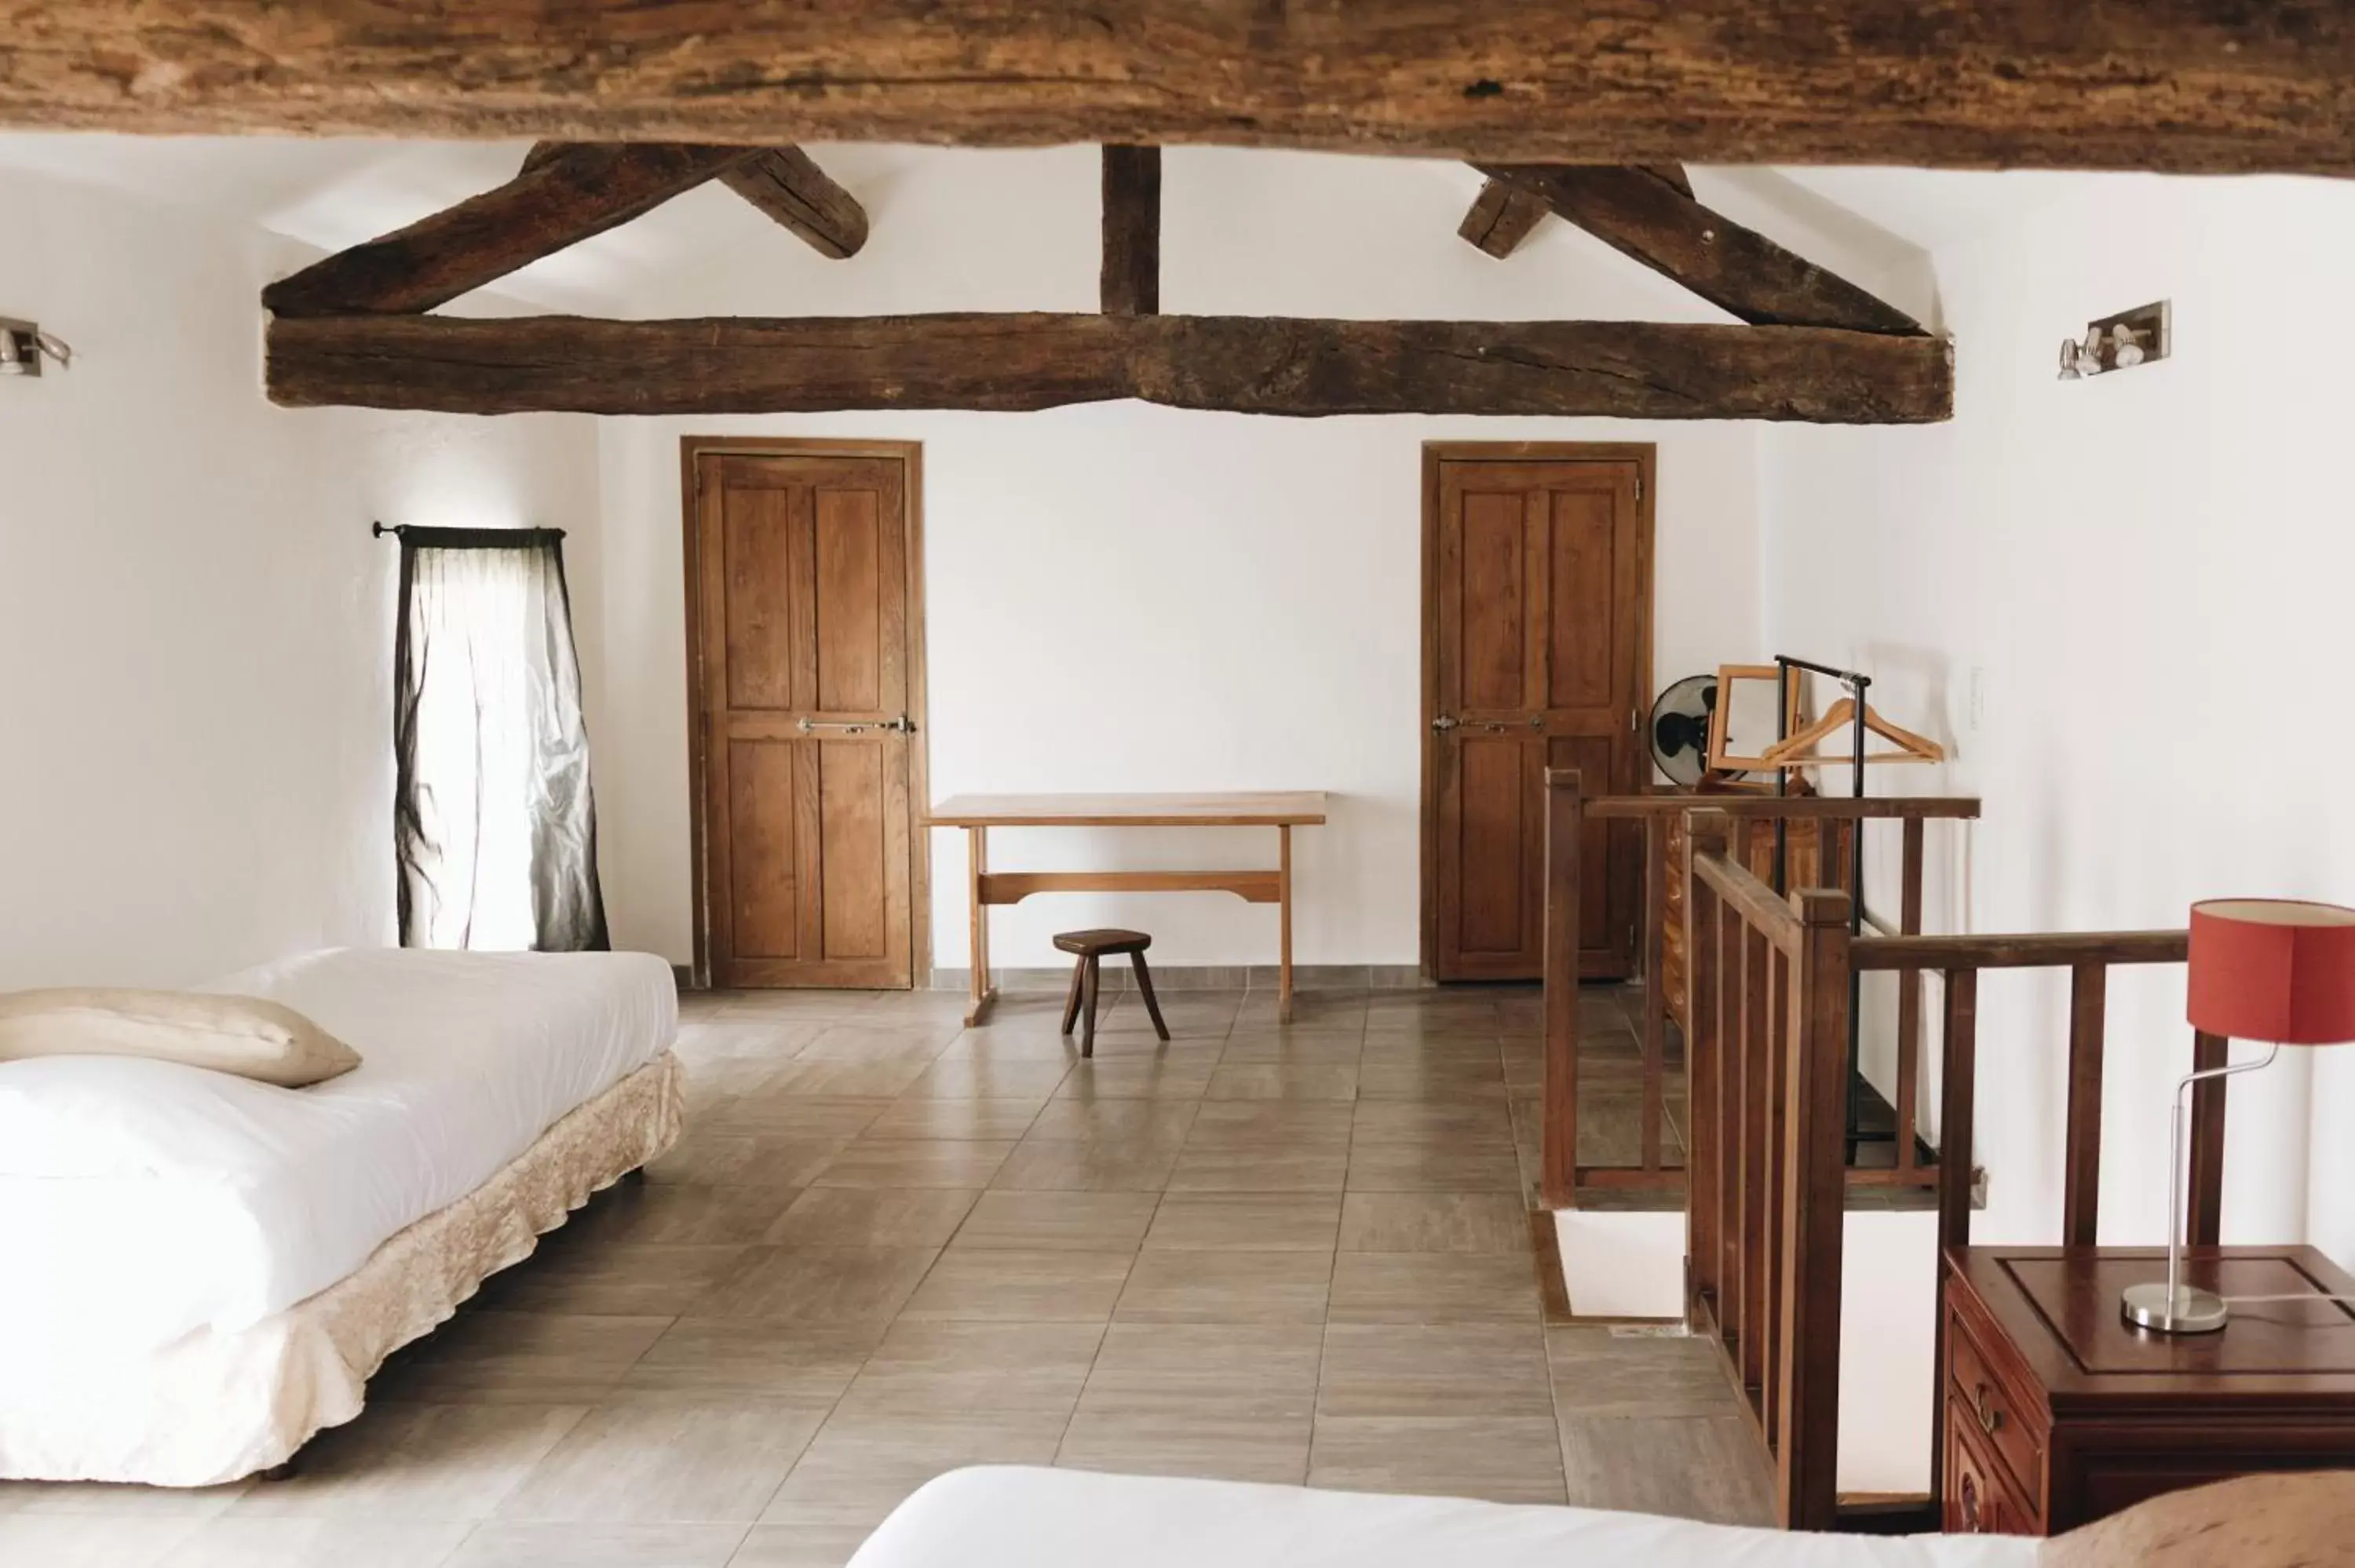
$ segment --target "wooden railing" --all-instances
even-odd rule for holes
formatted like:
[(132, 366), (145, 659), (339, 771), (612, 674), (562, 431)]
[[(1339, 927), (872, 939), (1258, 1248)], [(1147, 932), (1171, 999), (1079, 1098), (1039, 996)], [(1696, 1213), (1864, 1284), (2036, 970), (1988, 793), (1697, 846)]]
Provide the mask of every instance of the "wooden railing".
[(1843, 893), (1810, 889), (1784, 899), (1727, 855), (1721, 824), (1693, 839), (1686, 914), (1695, 938), (1687, 1062), (1691, 1129), (1688, 1224), (1688, 1308), (1696, 1330), (1721, 1345), (1775, 1467), (1779, 1517), (1799, 1529), (1836, 1504), (1839, 1312), (1847, 1175), (1844, 1134), (1848, 1055), (1849, 898)]
[[(1946, 1251), (1970, 1241), (1978, 979), (1983, 969), (2062, 967), (2072, 970), (2064, 1242), (2092, 1245), (2098, 1211), (2099, 1113), (2107, 970), (2115, 965), (2182, 962), (2188, 943), (2183, 931), (2012, 936), (1852, 936), (1846, 894), (1807, 889), (1781, 898), (1729, 853), (1726, 819), (1696, 811), (1689, 833), (1686, 920), (1692, 944), (1688, 1065), (1692, 1133), (1688, 1233), (1689, 1312), (1695, 1329), (1720, 1345), (1774, 1466), (1778, 1516), (1788, 1528), (1829, 1529), (1838, 1523), (1837, 1463), (1846, 1171), (1842, 1120), (1853, 972), (1942, 976), (1944, 998), (1937, 1185), (1941, 1285)], [(2223, 1081), (2215, 1080), (2194, 1107), (2190, 1241), (2214, 1245), (2221, 1218)], [(2196, 1035), (2196, 1064), (2222, 1065), (2223, 1041)], [(1945, 1361), (1941, 1314), (1935, 1363)], [(1932, 1433), (1934, 1497), (1938, 1449)]]
[[(1660, 795), (1586, 798), (1578, 770), (1548, 770), (1545, 1048), (1540, 1197), (1550, 1208), (1574, 1207), (1579, 1189), (1641, 1189), (1672, 1201), (1686, 1189), (1686, 1171), (1667, 1160), (1665, 1138), (1669, 995), (1661, 980), (1671, 878), (1682, 872), (1665, 863), (1670, 821), (1701, 810), (1714, 813), (1754, 850), (1780, 821), (1820, 834), (1817, 862), (1846, 880), (1867, 821), (1893, 819), (1902, 823), (1899, 931), (1911, 935), (1920, 931), (1925, 821), (1977, 817), (1980, 802), (1972, 798), (1868, 798)], [(1636, 1165), (1582, 1162), (1579, 1156), (1579, 973), (1582, 862), (1592, 822), (1639, 824), (1643, 834), (1644, 895), (1638, 934), (1646, 977)], [(1891, 1167), (1850, 1171), (1851, 1184), (1931, 1187), (1937, 1180), (1936, 1169), (1919, 1160), (1914, 1117), (1921, 1049), (1919, 975), (1901, 972), (1897, 1041), (1895, 1160)]]

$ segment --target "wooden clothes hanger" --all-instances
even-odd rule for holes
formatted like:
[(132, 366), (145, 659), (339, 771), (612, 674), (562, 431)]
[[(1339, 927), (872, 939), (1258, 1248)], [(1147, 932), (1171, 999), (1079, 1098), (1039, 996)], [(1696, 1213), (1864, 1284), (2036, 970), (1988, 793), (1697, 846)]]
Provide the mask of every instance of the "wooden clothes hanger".
[[(1853, 763), (1854, 758), (1802, 756), (1797, 754), (1853, 723), (1858, 708), (1854, 699), (1844, 695), (1832, 703), (1821, 718), (1764, 750), (1761, 760), (1768, 768), (1787, 768)], [(1869, 752), (1861, 758), (1866, 764), (1934, 762), (1944, 761), (1945, 754), (1941, 745), (1885, 720), (1868, 703), (1863, 709), (1864, 728), (1896, 746), (1896, 751)]]

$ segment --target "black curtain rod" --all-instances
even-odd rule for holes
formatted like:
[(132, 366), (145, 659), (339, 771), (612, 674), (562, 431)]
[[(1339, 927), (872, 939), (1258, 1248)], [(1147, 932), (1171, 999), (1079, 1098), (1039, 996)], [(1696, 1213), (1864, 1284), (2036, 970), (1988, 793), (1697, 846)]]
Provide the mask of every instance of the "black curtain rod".
[(445, 549), (521, 548), (564, 540), (565, 531), (559, 528), (447, 528), (415, 525), (387, 525), (377, 520), (369, 524), (372, 537), (395, 536), (405, 545)]

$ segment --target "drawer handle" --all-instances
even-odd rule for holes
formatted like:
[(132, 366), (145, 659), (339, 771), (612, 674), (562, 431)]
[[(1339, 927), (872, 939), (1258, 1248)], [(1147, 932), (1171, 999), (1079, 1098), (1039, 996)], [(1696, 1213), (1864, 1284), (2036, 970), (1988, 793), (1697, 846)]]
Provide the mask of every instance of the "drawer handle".
[(1961, 1509), (1964, 1529), (1966, 1533), (1986, 1533), (1981, 1513), (1981, 1507), (1976, 1478), (1966, 1472), (1961, 1478)]
[(1992, 1404), (1988, 1385), (1981, 1383), (1977, 1386), (1975, 1401), (1975, 1414), (1983, 1432), (1992, 1436), (2004, 1425), (2005, 1413)]

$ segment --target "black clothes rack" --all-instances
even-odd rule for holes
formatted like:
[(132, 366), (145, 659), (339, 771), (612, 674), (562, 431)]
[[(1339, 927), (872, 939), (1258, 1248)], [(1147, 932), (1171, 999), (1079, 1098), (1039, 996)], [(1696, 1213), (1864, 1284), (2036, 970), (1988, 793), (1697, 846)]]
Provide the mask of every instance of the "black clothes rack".
[[(1852, 796), (1865, 796), (1865, 774), (1867, 694), (1871, 683), (1869, 675), (1790, 656), (1777, 654), (1777, 740), (1788, 739), (1793, 681), (1799, 671), (1823, 675), (1842, 683), (1852, 702)], [(1863, 1078), (1860, 1059), (1860, 973), (1851, 966), (1849, 979), (1847, 1097), (1844, 1125), (1847, 1163), (1853, 1165), (1859, 1142), (1894, 1139), (1895, 1133), (1866, 1132), (1861, 1127)], [(1854, 820), (1849, 859), (1850, 929), (1852, 938), (1862, 933), (1864, 907), (1864, 821)], [(1787, 818), (1776, 818), (1773, 886), (1778, 895), (1787, 893)], [(1828, 818), (1817, 824), (1819, 864), (1831, 837), (1831, 821)], [(1778, 798), (1786, 794), (1790, 768), (1777, 766), (1774, 790)]]

